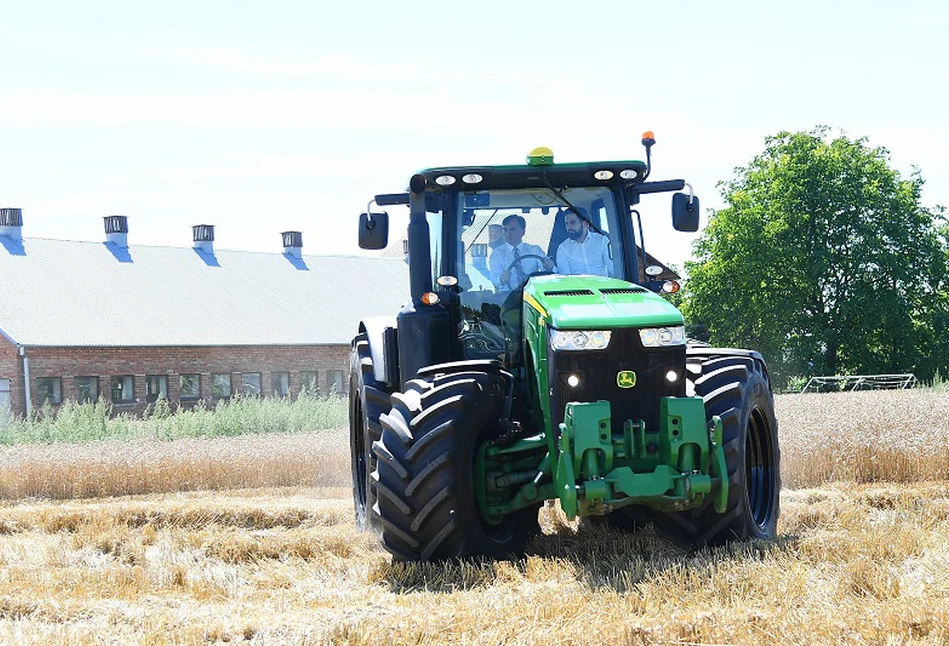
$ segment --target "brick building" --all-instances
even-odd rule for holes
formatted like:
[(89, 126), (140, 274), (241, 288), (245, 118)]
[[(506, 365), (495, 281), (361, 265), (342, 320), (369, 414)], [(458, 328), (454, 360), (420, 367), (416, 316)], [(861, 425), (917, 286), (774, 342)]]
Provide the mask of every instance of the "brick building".
[(237, 393), (296, 396), (303, 389), (342, 393), (348, 377), (349, 345), (362, 317), (395, 314), (407, 296), (408, 268), (396, 259), (302, 255), (302, 236), (297, 232), (283, 233), (283, 254), (215, 250), (213, 226), (200, 225), (193, 228), (194, 247), (128, 246), (128, 220), (120, 215), (105, 218), (105, 241), (96, 243), (22, 237), (22, 215), (18, 209), (1, 209), (0, 218), (0, 410), (21, 415), (46, 403), (104, 398), (118, 411), (140, 412), (159, 396), (186, 405), (202, 400), (210, 403)]

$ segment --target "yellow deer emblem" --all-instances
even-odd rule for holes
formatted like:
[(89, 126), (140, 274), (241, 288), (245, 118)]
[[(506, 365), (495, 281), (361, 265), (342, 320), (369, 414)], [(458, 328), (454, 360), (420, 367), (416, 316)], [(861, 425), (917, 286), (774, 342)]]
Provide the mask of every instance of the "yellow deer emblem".
[(635, 372), (631, 370), (622, 370), (617, 373), (616, 380), (617, 386), (621, 388), (627, 389), (635, 387), (637, 381), (637, 377)]

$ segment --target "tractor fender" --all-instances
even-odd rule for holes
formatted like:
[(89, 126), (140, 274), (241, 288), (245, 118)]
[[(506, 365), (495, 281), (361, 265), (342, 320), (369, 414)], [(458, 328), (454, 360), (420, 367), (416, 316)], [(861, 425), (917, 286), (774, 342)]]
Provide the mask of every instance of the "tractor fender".
[(368, 317), (360, 321), (359, 332), (365, 334), (369, 343), (370, 350), (373, 366), (373, 374), (375, 379), (392, 387), (399, 385), (397, 376), (394, 384), (390, 378), (393, 371), (396, 375), (398, 371), (398, 358), (387, 356), (385, 339), (386, 329), (397, 330), (397, 320), (395, 316), (381, 316), (379, 317)]

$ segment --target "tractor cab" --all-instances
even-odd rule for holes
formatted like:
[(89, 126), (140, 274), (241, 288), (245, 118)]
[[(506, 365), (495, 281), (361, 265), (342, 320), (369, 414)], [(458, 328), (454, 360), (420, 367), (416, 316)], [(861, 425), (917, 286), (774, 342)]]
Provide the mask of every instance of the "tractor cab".
[[(399, 329), (418, 327), (417, 333), (440, 341), (400, 353), (400, 372), (409, 378), (421, 367), (444, 361), (483, 359), (501, 360), (507, 366), (524, 368), (523, 321), (525, 287), (561, 284), (554, 277), (576, 276), (571, 283), (612, 280), (628, 283), (618, 288), (657, 292), (678, 290), (675, 280), (657, 280), (663, 267), (647, 263), (637, 207), (642, 194), (681, 190), (687, 186), (683, 179), (648, 183), (652, 132), (644, 133), (647, 162), (636, 160), (555, 164), (553, 152), (544, 147), (531, 151), (523, 165), (430, 168), (413, 175), (408, 193), (376, 195), (374, 202), (381, 206), (405, 204), (411, 207), (408, 240), (412, 303), (399, 315)], [(387, 244), (388, 214), (369, 210), (360, 217), (360, 246), (369, 249), (383, 248)], [(685, 232), (698, 229), (699, 200), (691, 192), (674, 195), (672, 214), (674, 227)], [(569, 289), (544, 289), (565, 296), (576, 295)], [(529, 304), (536, 289), (527, 289)]]

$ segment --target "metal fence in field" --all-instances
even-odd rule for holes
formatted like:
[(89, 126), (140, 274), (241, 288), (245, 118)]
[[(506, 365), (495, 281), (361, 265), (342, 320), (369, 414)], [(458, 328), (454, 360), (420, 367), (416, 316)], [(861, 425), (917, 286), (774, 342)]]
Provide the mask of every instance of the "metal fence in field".
[(876, 375), (820, 376), (811, 377), (800, 392), (834, 392), (885, 389), (904, 389), (916, 387), (917, 380), (914, 374), (880, 374)]

